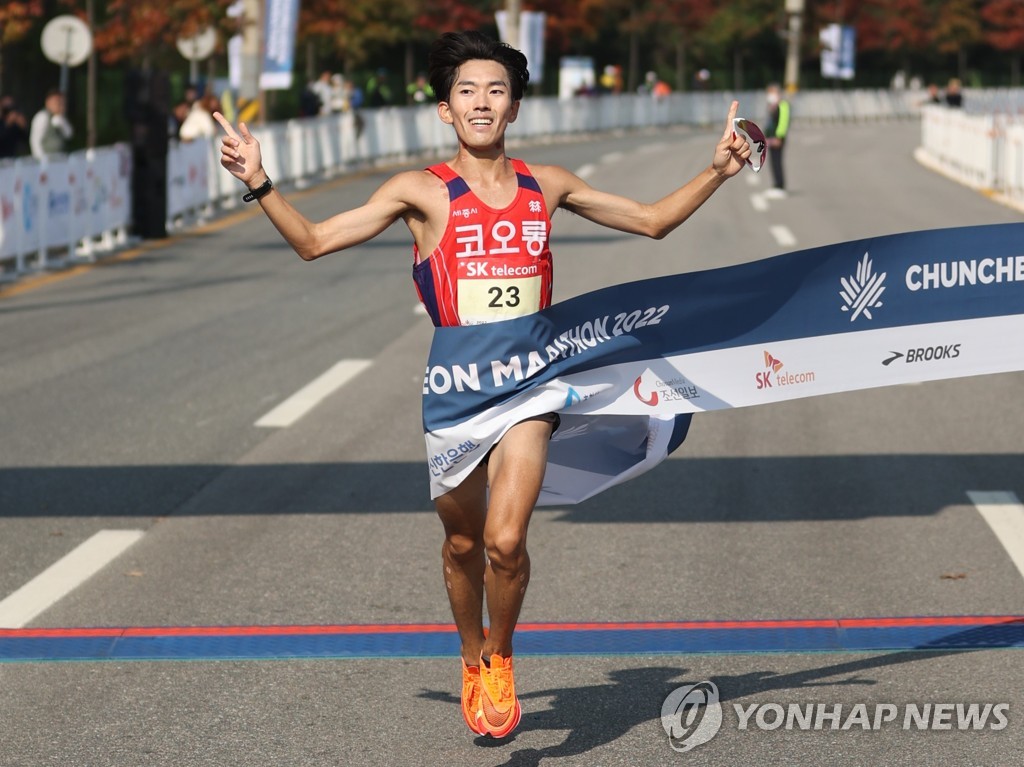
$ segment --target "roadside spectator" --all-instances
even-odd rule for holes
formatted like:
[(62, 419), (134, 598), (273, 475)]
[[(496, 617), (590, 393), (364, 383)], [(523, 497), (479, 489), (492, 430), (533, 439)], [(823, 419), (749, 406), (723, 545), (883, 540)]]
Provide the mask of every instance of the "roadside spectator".
[(179, 102), (172, 108), (171, 117), (169, 121), (169, 137), (174, 138), (179, 138), (181, 128), (188, 116), (190, 109), (189, 104), (184, 100)]
[(356, 110), (363, 106), (364, 102), (364, 92), (351, 80), (346, 79), (343, 84), (344, 100), (350, 110)]
[(29, 137), (28, 122), (24, 115), (19, 111), (13, 98), (9, 96), (3, 96), (0, 100), (0, 159), (16, 157), (20, 154)]
[(934, 83), (929, 83), (927, 90), (928, 97), (924, 103), (927, 104), (942, 104), (943, 102), (938, 86)]
[(328, 99), (328, 108), (330, 113), (343, 113), (348, 111), (352, 108), (348, 101), (344, 77), (339, 73), (335, 73), (330, 76), (330, 83)]
[(642, 94), (648, 94), (657, 99), (661, 99), (671, 93), (671, 89), (669, 85), (658, 77), (654, 71), (648, 71), (645, 76), (644, 83), (638, 87), (638, 92)]
[[(179, 139), (185, 143), (203, 137), (211, 138), (217, 135), (218, 131), (217, 125), (213, 118), (208, 96), (194, 100), (178, 132)], [(215, 101), (217, 97), (210, 97)]]
[(331, 109), (332, 92), (331, 73), (328, 71), (322, 71), (317, 81), (316, 81), (309, 86), (309, 90), (319, 99), (319, 106), (316, 111), (310, 111), (313, 107), (311, 100), (308, 106), (303, 108), (304, 116), (311, 116), (317, 114), (324, 115), (330, 113)]
[(299, 117), (314, 117), (321, 113), (323, 103), (317, 92), (318, 81), (306, 83), (299, 97)]
[(224, 112), (220, 98), (212, 92), (207, 92), (202, 99), (203, 105), (206, 111), (212, 115), (215, 112)]
[(38, 159), (44, 159), (48, 156), (65, 153), (68, 142), (73, 135), (73, 129), (65, 116), (65, 97), (59, 90), (53, 89), (47, 93), (43, 109), (36, 113), (31, 122), (29, 140), (32, 156)]
[(766, 96), (768, 108), (768, 120), (764, 131), (767, 141), (768, 151), (773, 181), (773, 188), (765, 192), (766, 197), (774, 199), (786, 198), (783, 162), (783, 151), (790, 124), (790, 103), (782, 96), (780, 86), (776, 83), (771, 83), (766, 90)]
[(434, 99), (434, 92), (428, 81), (424, 72), (418, 73), (414, 82), (408, 84), (407, 89), (407, 94), (409, 103), (422, 104), (430, 102)]
[(958, 78), (953, 78), (948, 81), (945, 97), (946, 103), (949, 107), (958, 108), (963, 107), (963, 98), (961, 90), (961, 82)]
[(389, 71), (385, 68), (380, 68), (376, 72), (368, 81), (365, 89), (366, 95), (367, 106), (372, 107), (381, 107), (391, 105), (394, 101), (393, 95), (389, 79)]
[(600, 77), (599, 82), (600, 88), (602, 92), (616, 94), (621, 93), (623, 88), (622, 71), (618, 65), (606, 65)]

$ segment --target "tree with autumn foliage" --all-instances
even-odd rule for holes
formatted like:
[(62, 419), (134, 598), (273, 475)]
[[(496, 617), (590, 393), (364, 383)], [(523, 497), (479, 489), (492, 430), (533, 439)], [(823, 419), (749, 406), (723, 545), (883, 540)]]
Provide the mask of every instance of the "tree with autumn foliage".
[(925, 0), (860, 0), (852, 16), (856, 28), (858, 48), (864, 51), (879, 51), (889, 54), (898, 60), (903, 71), (908, 72), (912, 70), (911, 59), (930, 52), (932, 39), (933, 15)]
[(983, 38), (982, 23), (977, 0), (943, 0), (938, 5), (934, 18), (933, 37), (934, 44), (939, 51), (956, 57), (958, 76), (962, 79), (966, 79), (967, 69), (967, 56), (970, 48), (982, 42)]
[(744, 63), (758, 38), (776, 37), (776, 30), (782, 26), (782, 3), (771, 0), (735, 0), (726, 4), (721, 4), (709, 20), (705, 30), (705, 35), (708, 40), (728, 53), (732, 60), (733, 70), (733, 87), (741, 90), (744, 86)]
[[(193, 36), (211, 25), (228, 34), (236, 31), (235, 22), (227, 17), (227, 9), (234, 0), (108, 0), (97, 15), (94, 31), (94, 43), (100, 59), (105, 64), (127, 63), (148, 66), (167, 61), (180, 62), (175, 46), (177, 38)], [(63, 4), (76, 14), (84, 17), (84, 0), (62, 0)], [(220, 40), (227, 36), (221, 33)]]
[(25, 2), (6, 2), (0, 6), (0, 95), (4, 92), (3, 86), (4, 64), (3, 54), (5, 49), (9, 44), (19, 41), (30, 31), (35, 20), (42, 16), (43, 9), (41, 0), (29, 0)]
[(665, 0), (661, 2), (649, 2), (643, 14), (644, 23), (654, 30), (656, 46), (655, 51), (655, 60), (670, 54), (674, 64), (676, 87), (680, 90), (686, 90), (688, 80), (686, 66), (687, 53), (690, 46), (699, 40), (703, 29), (707, 27), (715, 13), (715, 0)]
[(1024, 0), (988, 0), (982, 5), (981, 16), (985, 24), (984, 36), (987, 43), (998, 50), (1010, 54), (1011, 84), (1016, 88), (1021, 82), (1021, 61), (1024, 56)]
[[(341, 69), (347, 74), (396, 48), (403, 50), (403, 68), (406, 81), (413, 80), (418, 54), (425, 58), (427, 46), (443, 32), (454, 29), (473, 29), (494, 24), (493, 0), (435, 0), (429, 4), (417, 0), (305, 0), (300, 7), (298, 35), (300, 43), (306, 45), (308, 55), (314, 55), (318, 50), (322, 56), (341, 62)], [(310, 61), (306, 65), (310, 76), (319, 68), (318, 62)]]

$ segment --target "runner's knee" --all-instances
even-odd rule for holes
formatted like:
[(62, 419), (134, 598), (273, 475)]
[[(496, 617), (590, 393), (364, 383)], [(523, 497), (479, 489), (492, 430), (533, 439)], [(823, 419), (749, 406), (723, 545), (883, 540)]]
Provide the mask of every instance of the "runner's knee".
[(514, 528), (485, 532), (484, 543), (487, 555), (493, 567), (508, 570), (514, 570), (519, 567), (526, 553), (526, 538), (525, 531)]
[(480, 555), (483, 549), (483, 542), (479, 537), (458, 533), (447, 533), (444, 544), (444, 555), (457, 562), (467, 561)]

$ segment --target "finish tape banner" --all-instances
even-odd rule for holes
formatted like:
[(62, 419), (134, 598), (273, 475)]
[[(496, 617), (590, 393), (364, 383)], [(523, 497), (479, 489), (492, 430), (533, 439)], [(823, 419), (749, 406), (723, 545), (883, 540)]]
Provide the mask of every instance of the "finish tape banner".
[(433, 498), (458, 486), (512, 424), (555, 411), (562, 421), (552, 438), (540, 505), (576, 503), (655, 466), (683, 441), (691, 414), (892, 385), (1024, 370), (1024, 223), (896, 234), (800, 251), (751, 263), (624, 284), (582, 295), (532, 315), (483, 325), (435, 329), (423, 387), (423, 417)]

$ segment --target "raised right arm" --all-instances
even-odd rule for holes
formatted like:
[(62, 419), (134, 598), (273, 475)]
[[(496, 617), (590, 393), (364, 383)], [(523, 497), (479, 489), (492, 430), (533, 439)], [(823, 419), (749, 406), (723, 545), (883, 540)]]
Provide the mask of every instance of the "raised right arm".
[[(258, 201), (268, 217), (283, 237), (301, 258), (307, 261), (363, 243), (381, 233), (399, 218), (413, 209), (414, 173), (402, 173), (393, 177), (379, 187), (365, 204), (357, 208), (343, 212), (321, 222), (312, 222), (292, 206), (275, 187)], [(258, 188), (269, 177), (263, 168), (259, 144), (243, 122), (235, 130), (222, 114), (214, 112), (214, 117), (225, 130), (221, 151), (221, 164), (233, 175), (252, 189)]]

